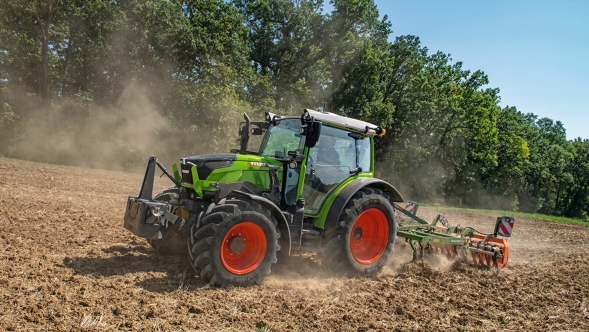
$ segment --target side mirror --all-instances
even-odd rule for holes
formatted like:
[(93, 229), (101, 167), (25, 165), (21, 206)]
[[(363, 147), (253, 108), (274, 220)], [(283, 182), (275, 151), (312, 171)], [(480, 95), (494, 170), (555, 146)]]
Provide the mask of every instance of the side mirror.
[(313, 148), (316, 144), (319, 139), (321, 131), (322, 123), (313, 121), (312, 122), (308, 122), (306, 126), (302, 127), (301, 126), (300, 132), (301, 134), (306, 136), (305, 145), (305, 146), (309, 148)]
[(251, 130), (251, 134), (254, 135), (263, 135), (264, 131), (263, 129), (258, 127), (259, 128), (252, 128)]

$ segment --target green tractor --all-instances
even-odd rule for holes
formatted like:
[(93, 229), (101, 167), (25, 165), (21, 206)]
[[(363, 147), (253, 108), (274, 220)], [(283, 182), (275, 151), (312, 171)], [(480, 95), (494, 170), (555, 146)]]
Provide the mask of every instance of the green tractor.
[[(207, 154), (182, 158), (180, 164), (173, 164), (171, 174), (154, 156), (150, 157), (139, 196), (128, 197), (123, 227), (146, 240), (161, 254), (188, 254), (190, 262), (201, 279), (214, 286), (247, 286), (260, 283), (270, 272), (273, 264), (286, 260), (293, 251), (319, 252), (323, 265), (337, 273), (359, 276), (373, 276), (382, 270), (391, 254), (397, 237), (396, 211), (393, 202), (404, 201), (398, 191), (390, 184), (374, 177), (374, 139), (385, 134), (385, 130), (372, 124), (326, 112), (305, 109), (301, 116), (283, 116), (267, 113), (263, 122), (252, 122), (246, 114), (239, 130), (240, 149), (228, 154)], [(152, 197), (156, 166), (176, 185)], [(254, 136), (261, 136), (259, 151), (249, 151), (248, 142)]]

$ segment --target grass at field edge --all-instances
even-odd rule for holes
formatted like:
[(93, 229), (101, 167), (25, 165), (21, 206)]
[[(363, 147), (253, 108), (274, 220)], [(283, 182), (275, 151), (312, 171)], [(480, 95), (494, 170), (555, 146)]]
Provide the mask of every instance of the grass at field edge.
[(482, 214), (489, 214), (499, 216), (507, 216), (528, 218), (540, 220), (548, 221), (571, 224), (589, 227), (589, 222), (577, 219), (533, 213), (527, 213), (511, 211), (497, 210), (474, 209), (470, 208), (460, 208), (436, 205), (421, 204), (420, 207), (425, 207), (430, 209), (434, 209), (450, 211), (458, 211)]

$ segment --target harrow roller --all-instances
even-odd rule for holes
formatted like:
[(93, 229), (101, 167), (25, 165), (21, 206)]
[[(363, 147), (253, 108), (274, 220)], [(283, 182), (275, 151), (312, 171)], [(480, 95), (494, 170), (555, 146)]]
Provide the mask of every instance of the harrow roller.
[(487, 244), (484, 243), (486, 236), (475, 232), (470, 239), (469, 250), (472, 254), (478, 257), (477, 261), (479, 265), (491, 267), (494, 267), (502, 271), (506, 269), (508, 263), (509, 253), (509, 247), (507, 239), (503, 238), (497, 238), (493, 237), (487, 239)]

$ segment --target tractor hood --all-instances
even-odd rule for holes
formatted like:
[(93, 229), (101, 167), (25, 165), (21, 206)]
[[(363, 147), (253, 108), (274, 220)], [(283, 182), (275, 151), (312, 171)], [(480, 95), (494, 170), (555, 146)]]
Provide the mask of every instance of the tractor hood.
[[(182, 180), (182, 184), (196, 188), (194, 190), (215, 191), (214, 183), (232, 183), (242, 181), (250, 182), (257, 186), (261, 191), (269, 191), (270, 181), (269, 171), (271, 167), (279, 167), (279, 173), (282, 173), (282, 163), (276, 159), (254, 155), (236, 154), (222, 153), (220, 154), (207, 154), (191, 156), (182, 158), (180, 167)], [(194, 168), (196, 168), (196, 174), (192, 174)], [(196, 175), (196, 183), (194, 175)]]
[(237, 159), (237, 155), (225, 153), (223, 154), (207, 154), (185, 157), (181, 159), (182, 176), (184, 181), (192, 182), (192, 176), (190, 173), (191, 166), (196, 166), (199, 179), (206, 179), (216, 168), (228, 167), (234, 164)]

